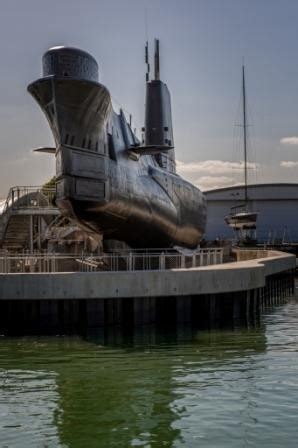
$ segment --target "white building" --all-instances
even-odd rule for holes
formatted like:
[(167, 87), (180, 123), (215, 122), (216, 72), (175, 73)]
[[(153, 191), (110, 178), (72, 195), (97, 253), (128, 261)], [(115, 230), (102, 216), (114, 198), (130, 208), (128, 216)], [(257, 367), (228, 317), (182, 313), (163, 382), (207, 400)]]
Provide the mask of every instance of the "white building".
[[(248, 186), (249, 208), (258, 212), (257, 229), (256, 233), (257, 239), (261, 242), (276, 242), (281, 239), (287, 242), (298, 242), (298, 183), (277, 183), (273, 184), (257, 184)], [(205, 192), (207, 200), (207, 221), (205, 238), (208, 240), (215, 240), (216, 238), (225, 239), (233, 238), (234, 234), (233, 230), (227, 226), (223, 218), (230, 213), (232, 207), (243, 204), (244, 192), (244, 186), (234, 186), (210, 190)]]

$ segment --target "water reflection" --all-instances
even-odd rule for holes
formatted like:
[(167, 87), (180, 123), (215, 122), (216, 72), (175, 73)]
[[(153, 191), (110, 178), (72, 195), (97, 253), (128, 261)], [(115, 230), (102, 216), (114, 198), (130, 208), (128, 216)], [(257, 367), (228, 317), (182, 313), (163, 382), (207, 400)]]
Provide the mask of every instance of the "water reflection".
[[(0, 409), (1, 417), (0, 446), (27, 447), (53, 446), (70, 447), (121, 447), (138, 446), (205, 447), (296, 446), (298, 399), (297, 375), (298, 307), (295, 301), (265, 316), (263, 323), (256, 327), (194, 332), (190, 334), (186, 326), (178, 326), (162, 333), (154, 326), (125, 335), (113, 329), (111, 334), (88, 335), (88, 341), (77, 338), (0, 339)], [(107, 339), (111, 344), (102, 345)]]
[[(136, 332), (133, 345), (117, 339), (118, 346), (110, 347), (99, 345), (98, 338), (87, 341), (72, 338), (7, 340), (3, 338), (0, 344), (0, 364), (2, 369), (1, 394), (1, 413), (6, 416), (2, 422), (1, 440), (7, 433), (16, 446), (38, 446), (43, 437), (47, 437), (50, 446), (58, 446), (57, 433), (62, 445), (71, 447), (122, 446), (172, 446), (184, 443), (183, 422), (192, 417), (187, 417), (184, 410), (200, 397), (204, 390), (220, 382), (220, 376), (223, 369), (238, 374), (242, 370), (237, 360), (265, 351), (265, 337), (263, 327), (250, 330), (203, 332), (193, 334), (191, 342), (180, 344), (176, 341), (189, 337), (180, 329), (175, 333), (158, 333), (154, 327)], [(19, 437), (14, 428), (7, 428), (7, 420), (21, 425), (22, 432), (29, 436), (22, 439), (22, 444), (18, 445)], [(5, 393), (8, 384), (3, 378), (8, 378), (15, 404), (6, 406), (7, 397)], [(197, 381), (200, 391), (199, 395), (190, 391)], [(212, 408), (212, 395), (210, 395), (210, 405)], [(34, 417), (37, 424), (31, 424)], [(12, 372), (18, 372), (13, 377)]]

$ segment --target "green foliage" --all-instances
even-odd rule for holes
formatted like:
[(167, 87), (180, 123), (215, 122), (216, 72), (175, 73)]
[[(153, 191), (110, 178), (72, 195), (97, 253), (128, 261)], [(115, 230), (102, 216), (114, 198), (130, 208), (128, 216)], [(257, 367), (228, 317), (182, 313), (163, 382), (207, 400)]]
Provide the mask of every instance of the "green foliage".
[(50, 180), (43, 185), (41, 190), (42, 192), (47, 198), (50, 204), (55, 205), (56, 193), (56, 176), (53, 176)]

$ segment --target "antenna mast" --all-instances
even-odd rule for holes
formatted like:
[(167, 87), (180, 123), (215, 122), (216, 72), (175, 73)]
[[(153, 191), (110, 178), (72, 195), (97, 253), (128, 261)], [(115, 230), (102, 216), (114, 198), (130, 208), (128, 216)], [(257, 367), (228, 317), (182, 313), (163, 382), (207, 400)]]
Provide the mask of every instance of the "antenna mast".
[(146, 77), (146, 82), (149, 82), (150, 78), (150, 70), (149, 55), (149, 51), (148, 42), (147, 40), (145, 47), (145, 62), (147, 66)]
[(246, 106), (246, 97), (245, 76), (245, 68), (243, 64), (242, 69), (242, 84), (243, 106), (243, 134), (244, 140), (243, 138), (244, 152), (244, 183), (245, 203), (249, 202), (248, 201), (247, 174), (247, 127)]
[(160, 67), (159, 50), (159, 39), (155, 39), (155, 53), (154, 57), (155, 67), (154, 65), (155, 73), (155, 80), (160, 80)]

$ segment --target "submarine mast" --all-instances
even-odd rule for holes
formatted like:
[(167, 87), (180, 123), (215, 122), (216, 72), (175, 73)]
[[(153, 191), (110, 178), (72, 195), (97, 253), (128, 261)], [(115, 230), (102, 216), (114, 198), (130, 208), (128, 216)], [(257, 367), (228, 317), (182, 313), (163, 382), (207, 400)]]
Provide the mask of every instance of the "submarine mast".
[(160, 80), (160, 49), (159, 40), (155, 38), (154, 67), (154, 79), (150, 81), (150, 67), (148, 41), (145, 47), (145, 61), (147, 65), (146, 80), (146, 95), (145, 112), (144, 143), (145, 147), (156, 147), (160, 149), (160, 152), (154, 156), (160, 167), (172, 173), (176, 173), (176, 169), (172, 123), (171, 100), (170, 93), (166, 84)]

